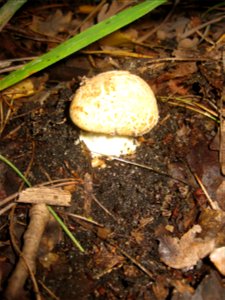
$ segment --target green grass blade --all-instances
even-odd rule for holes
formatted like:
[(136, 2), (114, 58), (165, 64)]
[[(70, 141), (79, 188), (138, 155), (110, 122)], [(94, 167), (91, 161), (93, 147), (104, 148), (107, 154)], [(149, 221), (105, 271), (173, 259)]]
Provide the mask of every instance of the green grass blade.
[(26, 0), (9, 0), (1, 7), (0, 12), (0, 32), (3, 28), (8, 22), (20, 7), (28, 1)]
[(72, 241), (77, 248), (82, 252), (86, 251), (84, 249), (79, 242), (74, 236), (72, 233), (61, 219), (56, 213), (53, 209), (52, 207), (48, 206), (47, 205), (48, 209), (53, 216), (57, 221), (68, 236)]
[(96, 41), (117, 30), (127, 25), (143, 16), (154, 9), (158, 6), (166, 2), (166, 0), (147, 0), (143, 2), (127, 9), (93, 26), (71, 38), (45, 54), (23, 66), (22, 68), (11, 73), (5, 77), (0, 81), (0, 91), (5, 89), (39, 71), (72, 54), (75, 52), (80, 50)]
[[(47, 204), (48, 209), (55, 219), (59, 224), (68, 236), (72, 241), (77, 248), (82, 252), (86, 251), (84, 249), (79, 242), (68, 228), (54, 210), (53, 208), (48, 205)], [(18, 168), (5, 157), (4, 156), (0, 154), (0, 161), (2, 161), (14, 170), (15, 173), (25, 182), (28, 187), (32, 187), (31, 183), (27, 180), (27, 179)]]
[(2, 161), (10, 167), (11, 167), (16, 174), (25, 182), (28, 187), (31, 187), (31, 184), (27, 179), (14, 164), (10, 162), (7, 158), (0, 154), (0, 160)]

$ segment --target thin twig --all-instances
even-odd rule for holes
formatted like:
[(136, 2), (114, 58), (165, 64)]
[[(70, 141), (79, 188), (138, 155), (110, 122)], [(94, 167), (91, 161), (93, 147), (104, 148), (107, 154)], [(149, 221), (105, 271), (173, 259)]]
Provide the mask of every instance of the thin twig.
[(125, 251), (121, 248), (117, 246), (110, 243), (113, 246), (117, 249), (127, 258), (142, 271), (146, 274), (152, 279), (154, 278), (153, 273), (151, 272), (147, 269), (135, 259), (131, 256)]
[(101, 202), (97, 199), (95, 195), (92, 195), (93, 200), (108, 214), (109, 215), (117, 222), (117, 218), (105, 207), (104, 207), (102, 203), (101, 205)]
[(174, 12), (177, 5), (180, 1), (181, 0), (175, 0), (172, 8), (164, 19), (159, 26), (154, 27), (151, 31), (142, 36), (138, 39), (138, 42), (142, 42), (149, 38), (150, 37), (162, 27), (170, 18)]
[(223, 15), (219, 17), (204, 23), (194, 28), (189, 30), (182, 34), (180, 38), (183, 39), (184, 39), (190, 36), (195, 33), (195, 32), (208, 26), (209, 25), (219, 22), (223, 19), (225, 18), (225, 15)]
[(217, 203), (211, 199), (211, 198), (207, 191), (202, 182), (196, 173), (193, 173), (194, 176), (199, 185), (204, 193), (210, 205), (213, 210), (220, 210), (220, 209)]
[(174, 180), (189, 186), (191, 185), (189, 183), (177, 178), (173, 177), (173, 176), (159, 170), (157, 170), (147, 165), (135, 162), (121, 158), (114, 156), (109, 156), (109, 158), (115, 160), (120, 161), (124, 163), (132, 165), (149, 170), (160, 175), (162, 175), (170, 178)]
[(68, 216), (81, 220), (82, 220), (89, 223), (93, 224), (100, 227), (104, 227), (104, 225), (97, 222), (93, 220), (87, 218), (83, 216), (72, 213), (67, 213)]
[(56, 300), (60, 300), (60, 298), (55, 295), (41, 280), (38, 280), (39, 283), (42, 287), (49, 295), (51, 298), (52, 299)]
[(102, 209), (116, 221), (117, 221), (116, 217), (98, 200), (94, 194), (93, 187), (92, 179), (90, 175), (91, 174), (86, 173), (85, 176), (85, 185), (84, 183), (85, 192), (89, 198), (95, 201)]
[(15, 205), (17, 205), (15, 203), (11, 203), (9, 204), (2, 209), (0, 211), (0, 215), (4, 214), (5, 212), (9, 210)]
[(203, 62), (208, 61), (217, 61), (218, 63), (218, 59), (197, 57), (196, 59), (196, 56), (192, 58), (193, 57), (171, 57), (153, 58), (153, 56), (152, 55), (148, 55), (132, 52), (127, 51), (123, 50), (110, 50), (104, 49), (106, 50), (85, 50), (81, 51), (81, 53), (88, 54), (97, 54), (95, 55), (102, 54), (114, 56), (123, 56), (121, 57), (127, 56), (135, 58), (142, 59), (148, 58), (148, 60), (145, 65), (152, 64), (163, 62), (173, 62), (177, 61), (186, 62), (192, 62), (199, 61)]
[(72, 31), (68, 37), (69, 38), (77, 33), (80, 28), (93, 17), (99, 12), (102, 7), (106, 2), (106, 0), (102, 0), (93, 10), (82, 22), (80, 22), (78, 26)]

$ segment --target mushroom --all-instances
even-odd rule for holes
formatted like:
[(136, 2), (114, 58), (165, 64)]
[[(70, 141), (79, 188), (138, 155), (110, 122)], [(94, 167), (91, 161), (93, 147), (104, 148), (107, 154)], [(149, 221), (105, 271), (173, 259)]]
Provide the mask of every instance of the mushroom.
[(100, 154), (105, 155), (118, 156), (122, 154), (130, 154), (134, 153), (138, 143), (135, 138), (149, 132), (156, 124), (158, 120), (158, 109), (156, 100), (153, 92), (147, 83), (138, 76), (126, 71), (110, 71), (101, 73), (90, 79), (85, 79), (76, 92), (70, 107), (70, 116), (72, 121), (81, 129), (80, 139), (84, 142), (91, 152), (93, 156)]

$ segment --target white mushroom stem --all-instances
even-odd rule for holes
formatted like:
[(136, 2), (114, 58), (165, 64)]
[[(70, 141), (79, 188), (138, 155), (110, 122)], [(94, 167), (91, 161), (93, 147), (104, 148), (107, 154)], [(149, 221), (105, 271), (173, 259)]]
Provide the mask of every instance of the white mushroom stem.
[(92, 133), (81, 131), (80, 136), (80, 141), (83, 141), (87, 147), (90, 151), (93, 157), (104, 155), (109, 156), (116, 156), (133, 154), (135, 152), (136, 148), (139, 144), (139, 142), (135, 139), (131, 137), (119, 136), (112, 136)]

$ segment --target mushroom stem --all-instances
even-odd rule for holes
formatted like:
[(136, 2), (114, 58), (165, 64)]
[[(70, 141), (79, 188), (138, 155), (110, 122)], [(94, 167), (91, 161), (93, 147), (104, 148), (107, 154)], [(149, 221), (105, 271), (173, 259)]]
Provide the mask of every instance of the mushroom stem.
[(135, 152), (136, 148), (139, 144), (139, 143), (136, 139), (132, 137), (120, 136), (113, 136), (101, 134), (92, 133), (81, 131), (80, 136), (80, 141), (84, 142), (85, 144), (92, 154), (93, 157), (104, 155), (111, 156), (109, 155), (118, 156), (123, 155), (132, 154)]

